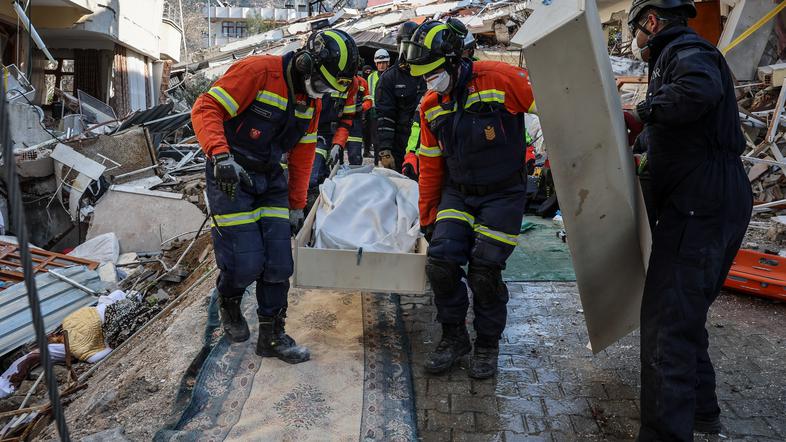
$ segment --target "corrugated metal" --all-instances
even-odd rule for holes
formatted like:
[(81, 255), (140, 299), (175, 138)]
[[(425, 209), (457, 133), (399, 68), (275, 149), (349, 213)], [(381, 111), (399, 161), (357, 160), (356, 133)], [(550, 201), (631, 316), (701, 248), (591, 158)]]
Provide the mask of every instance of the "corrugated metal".
[[(35, 334), (24, 282), (15, 285), (0, 293), (0, 358), (19, 347), (35, 340)], [(36, 282), (47, 334), (60, 325), (66, 316), (82, 307), (94, 304), (98, 300), (93, 296), (45, 273), (37, 276)], [(100, 290), (103, 284), (97, 272), (89, 270), (84, 266), (76, 266), (65, 269), (58, 270), (58, 273), (68, 277), (94, 290)]]

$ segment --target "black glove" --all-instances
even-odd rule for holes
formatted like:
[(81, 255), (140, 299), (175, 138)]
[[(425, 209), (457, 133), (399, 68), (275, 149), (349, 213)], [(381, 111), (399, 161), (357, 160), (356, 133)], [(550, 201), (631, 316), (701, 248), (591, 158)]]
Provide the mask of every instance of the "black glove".
[(289, 211), (289, 217), (292, 235), (296, 235), (302, 227), (304, 223), (304, 218), (305, 218), (303, 209), (294, 209)]
[(425, 226), (421, 226), (421, 233), (423, 233), (426, 240), (426, 241), (430, 243), (435, 228), (434, 224), (432, 224)]
[(409, 163), (405, 163), (402, 169), (402, 174), (406, 176), (408, 178), (415, 181), (418, 181), (418, 176), (412, 164)]
[(238, 183), (241, 182), (250, 188), (254, 184), (247, 172), (236, 162), (231, 154), (224, 153), (213, 156), (214, 168), (214, 176), (219, 189), (225, 193), (233, 200), (235, 199)]
[(336, 164), (343, 164), (344, 154), (344, 148), (338, 144), (334, 144), (331, 149), (329, 156), (329, 160), (328, 163), (330, 167)]

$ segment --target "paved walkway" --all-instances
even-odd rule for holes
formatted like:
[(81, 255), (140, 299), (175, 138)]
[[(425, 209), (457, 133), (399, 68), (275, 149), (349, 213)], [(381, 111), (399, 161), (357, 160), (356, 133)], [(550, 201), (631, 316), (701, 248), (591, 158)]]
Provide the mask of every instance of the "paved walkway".
[[(402, 297), (406, 324), (412, 346), (419, 433), (423, 441), (462, 440), (485, 441), (552, 440), (632, 440), (638, 431), (639, 354), (638, 335), (632, 335), (594, 357), (585, 347), (588, 340), (575, 283), (511, 283), (508, 328), (501, 346), (501, 372), (494, 380), (476, 381), (468, 379), (466, 360), (449, 374), (438, 376), (427, 375), (422, 368), (425, 353), (434, 346), (440, 335), (431, 298)], [(718, 393), (729, 440), (786, 440), (786, 305), (732, 294), (723, 294), (713, 306), (708, 323), (712, 355), (718, 374)]]

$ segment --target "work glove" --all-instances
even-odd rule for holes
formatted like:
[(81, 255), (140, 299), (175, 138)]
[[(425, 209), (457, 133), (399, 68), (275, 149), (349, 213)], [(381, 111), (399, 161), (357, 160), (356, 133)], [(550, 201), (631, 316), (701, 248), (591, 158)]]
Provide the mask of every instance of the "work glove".
[(432, 224), (425, 226), (421, 226), (421, 234), (422, 232), (424, 236), (426, 240), (426, 241), (430, 243), (435, 228), (434, 224)]
[(624, 118), (626, 126), (628, 137), (628, 145), (633, 146), (637, 137), (642, 131), (644, 127), (643, 123), (640, 121), (634, 111), (629, 112), (624, 110)]
[(333, 144), (332, 148), (329, 155), (329, 161), (330, 167), (336, 164), (343, 164), (344, 151), (342, 146), (338, 144)]
[(302, 227), (304, 223), (304, 218), (305, 218), (303, 209), (294, 209), (289, 211), (289, 218), (291, 229), (292, 235), (295, 236), (299, 231)]
[(379, 154), (379, 162), (382, 167), (385, 168), (396, 170), (395, 160), (393, 156), (391, 150), (382, 150)]
[(219, 189), (228, 195), (230, 199), (235, 200), (238, 184), (241, 182), (250, 188), (253, 184), (250, 177), (243, 167), (236, 162), (231, 154), (224, 153), (213, 156), (214, 168), (214, 176)]
[(408, 178), (415, 181), (418, 181), (418, 177), (417, 173), (416, 173), (413, 165), (409, 163), (405, 163), (402, 169), (402, 174), (406, 176)]

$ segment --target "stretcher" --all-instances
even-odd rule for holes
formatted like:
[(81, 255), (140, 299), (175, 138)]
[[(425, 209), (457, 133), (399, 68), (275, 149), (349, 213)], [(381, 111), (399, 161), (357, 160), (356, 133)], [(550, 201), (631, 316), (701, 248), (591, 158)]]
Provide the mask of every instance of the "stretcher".
[(777, 300), (786, 301), (786, 259), (777, 255), (767, 254), (741, 248), (737, 254), (728, 276), (724, 284), (725, 288), (753, 295)]

